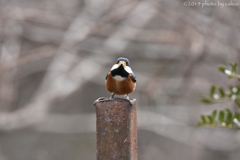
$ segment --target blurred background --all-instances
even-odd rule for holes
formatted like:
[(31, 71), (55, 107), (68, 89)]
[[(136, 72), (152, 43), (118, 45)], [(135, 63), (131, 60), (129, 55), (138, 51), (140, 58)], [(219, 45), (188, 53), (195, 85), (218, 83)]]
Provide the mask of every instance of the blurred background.
[[(240, 133), (236, 130), (217, 128), (196, 127), (196, 123), (200, 120), (200, 115), (210, 113), (214, 109), (222, 109), (229, 106), (234, 110), (234, 105), (229, 103), (210, 105), (202, 105), (199, 100), (199, 93), (207, 94), (212, 82), (218, 85), (237, 84), (236, 80), (228, 80), (226, 76), (218, 71), (216, 66), (220, 64), (226, 65), (228, 61), (240, 61), (240, 0), (231, 1), (239, 6), (191, 6), (186, 6), (186, 2), (204, 2), (206, 1), (160, 0), (40, 0), (0, 0), (0, 160), (96, 160), (96, 141), (95, 110), (93, 103), (98, 97), (111, 97), (105, 87), (105, 76), (118, 57), (127, 57), (137, 78), (137, 88), (129, 97), (137, 99), (138, 121), (138, 160), (240, 160)], [(221, 3), (230, 1), (219, 0)], [(213, 0), (208, 2), (219, 3)]]

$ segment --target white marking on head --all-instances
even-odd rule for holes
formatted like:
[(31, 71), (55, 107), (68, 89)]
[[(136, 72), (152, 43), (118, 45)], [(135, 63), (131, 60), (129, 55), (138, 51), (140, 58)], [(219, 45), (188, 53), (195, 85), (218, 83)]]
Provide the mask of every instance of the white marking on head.
[(129, 66), (126, 66), (125, 70), (129, 73), (133, 73), (133, 72)]
[(116, 69), (117, 67), (118, 69), (118, 64), (114, 64), (111, 69), (112, 70)]
[(117, 81), (121, 81), (126, 79), (126, 78), (119, 76), (114, 76), (113, 78), (117, 80)]

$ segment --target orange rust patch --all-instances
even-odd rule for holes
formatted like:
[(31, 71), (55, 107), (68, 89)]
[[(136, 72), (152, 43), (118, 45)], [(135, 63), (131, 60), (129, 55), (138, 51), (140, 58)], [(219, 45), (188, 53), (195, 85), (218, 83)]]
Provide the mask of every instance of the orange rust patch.
[(107, 89), (110, 93), (114, 93), (118, 95), (124, 95), (132, 93), (135, 89), (136, 85), (132, 80), (130, 74), (129, 75), (127, 78), (121, 81), (119, 81), (115, 79), (111, 76), (111, 73), (109, 73), (106, 81), (106, 85)]

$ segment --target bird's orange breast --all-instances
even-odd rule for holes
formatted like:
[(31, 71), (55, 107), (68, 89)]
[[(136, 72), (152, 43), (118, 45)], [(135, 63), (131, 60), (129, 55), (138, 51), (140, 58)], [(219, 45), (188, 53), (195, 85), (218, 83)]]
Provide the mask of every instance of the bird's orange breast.
[(132, 93), (135, 90), (136, 84), (132, 81), (130, 73), (127, 78), (122, 80), (118, 80), (112, 77), (111, 72), (108, 74), (108, 76), (106, 80), (106, 86), (107, 90), (111, 93), (115, 93), (117, 95), (124, 95)]

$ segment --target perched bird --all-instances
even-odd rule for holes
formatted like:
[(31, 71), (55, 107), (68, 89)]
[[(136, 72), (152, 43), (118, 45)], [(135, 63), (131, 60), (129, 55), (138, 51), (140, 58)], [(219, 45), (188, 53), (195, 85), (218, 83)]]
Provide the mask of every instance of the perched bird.
[(132, 93), (135, 89), (136, 85), (136, 78), (131, 68), (130, 67), (130, 63), (128, 59), (127, 58), (119, 57), (116, 62), (108, 73), (106, 77), (106, 87), (109, 92), (113, 94), (112, 95), (110, 98), (110, 99), (114, 98), (115, 93), (117, 95), (123, 96), (126, 95), (126, 98), (129, 99), (129, 98), (128, 94)]

